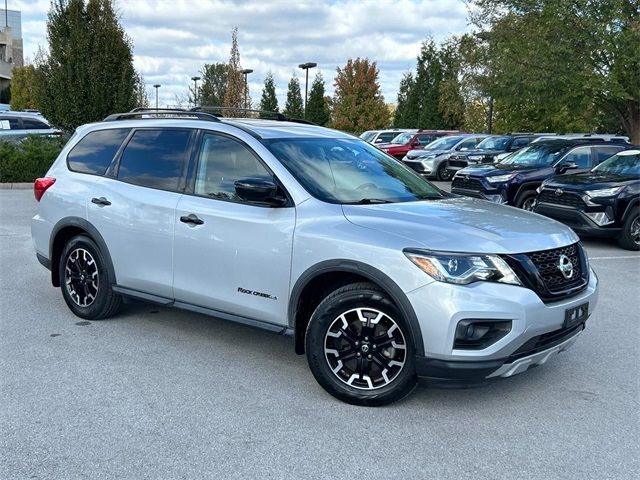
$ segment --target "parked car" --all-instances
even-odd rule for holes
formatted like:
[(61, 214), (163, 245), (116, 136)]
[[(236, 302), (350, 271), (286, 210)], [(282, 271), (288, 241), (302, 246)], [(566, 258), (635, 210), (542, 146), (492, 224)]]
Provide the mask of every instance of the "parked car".
[(0, 141), (19, 141), (31, 135), (57, 136), (62, 135), (62, 131), (51, 127), (46, 119), (40, 113), (34, 112), (10, 111), (0, 111)]
[(501, 155), (503, 159), (510, 154), (526, 146), (537, 137), (532, 134), (524, 135), (496, 135), (488, 137), (478, 144), (476, 149), (457, 153), (449, 157), (447, 167), (451, 171), (449, 176), (452, 176), (458, 171), (468, 166), (490, 164), (495, 163), (497, 157)]
[(402, 159), (404, 163), (418, 173), (426, 178), (434, 178), (441, 181), (450, 181), (452, 176), (451, 172), (447, 167), (447, 159), (454, 153), (475, 149), (478, 143), (484, 139), (487, 135), (465, 135), (455, 135), (442, 137), (429, 143), (423, 148), (409, 151)]
[(640, 250), (640, 149), (634, 148), (618, 153), (597, 166), (589, 172), (577, 174), (555, 176), (543, 182), (536, 200), (534, 211), (565, 223), (580, 235), (600, 237), (615, 237), (622, 247), (629, 250)]
[(457, 131), (433, 130), (420, 130), (413, 132), (406, 132), (395, 137), (390, 143), (377, 145), (378, 148), (388, 154), (398, 159), (401, 159), (411, 150), (423, 147), (435, 140), (444, 136), (461, 133)]
[(389, 143), (396, 137), (400, 134), (417, 130), (403, 129), (389, 129), (385, 130), (377, 130), (367, 131), (361, 134), (360, 137), (361, 138), (369, 143), (374, 144), (378, 144)]
[(587, 171), (611, 156), (630, 147), (628, 143), (621, 143), (580, 139), (572, 140), (549, 139), (535, 143), (520, 150), (497, 164), (464, 168), (457, 172), (452, 181), (452, 193), (487, 199), (493, 202), (511, 205), (528, 210), (533, 209), (537, 189), (543, 181), (553, 176), (571, 171), (575, 173)]
[(570, 228), (542, 216), (444, 192), (371, 145), (342, 132), (290, 121), (218, 117), (201, 112), (143, 110), (109, 116), (105, 121), (80, 127), (45, 176), (33, 185), (38, 208), (31, 225), (37, 259), (51, 271), (51, 280), (74, 315), (95, 321), (115, 315), (125, 297), (172, 306), (293, 336), (296, 353), (306, 354), (311, 371), (324, 390), (344, 401), (361, 405), (383, 405), (411, 393), (418, 377), (431, 384), (467, 385), (511, 376), (543, 363), (575, 342), (597, 302), (597, 281), (577, 236)]

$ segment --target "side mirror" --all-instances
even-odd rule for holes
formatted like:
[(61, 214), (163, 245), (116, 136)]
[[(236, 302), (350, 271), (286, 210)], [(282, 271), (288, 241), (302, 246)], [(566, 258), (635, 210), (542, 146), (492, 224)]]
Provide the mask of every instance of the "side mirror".
[(382, 139), (380, 138), (378, 138), (374, 140), (374, 144), (381, 143), (382, 143)]
[(455, 149), (458, 151), (466, 151), (470, 149), (467, 147), (459, 147)]
[(571, 162), (562, 162), (562, 163), (558, 165), (557, 169), (559, 173), (563, 173), (567, 171), (568, 170), (577, 169), (578, 167), (577, 163)]
[(278, 195), (278, 186), (273, 180), (261, 178), (247, 178), (236, 181), (234, 185), (236, 193), (242, 200), (249, 202), (265, 204), (273, 206), (282, 206), (287, 202), (286, 198)]

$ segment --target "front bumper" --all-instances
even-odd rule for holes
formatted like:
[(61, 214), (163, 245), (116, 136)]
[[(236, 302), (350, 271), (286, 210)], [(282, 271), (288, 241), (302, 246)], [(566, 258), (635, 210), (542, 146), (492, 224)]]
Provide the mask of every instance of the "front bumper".
[[(568, 207), (546, 203), (537, 203), (534, 209), (535, 212), (554, 219), (565, 224), (574, 230), (577, 234), (586, 236), (606, 238), (617, 237), (621, 234), (621, 227), (613, 223), (604, 226), (600, 226), (591, 219), (585, 212), (572, 207)], [(599, 210), (605, 211), (601, 207)]]
[[(418, 316), (424, 342), (425, 356), (416, 357), (416, 369), (422, 383), (456, 386), (480, 384), (492, 379), (508, 377), (522, 372), (533, 366), (544, 364), (549, 358), (571, 346), (584, 327), (583, 323), (564, 329), (565, 313), (568, 309), (587, 303), (591, 314), (598, 301), (598, 279), (591, 269), (587, 288), (575, 295), (555, 302), (544, 303), (532, 290), (517, 286), (486, 282), (479, 282), (465, 286), (459, 286), (435, 282), (410, 292), (408, 296)], [(511, 321), (511, 330), (502, 338), (481, 350), (454, 349), (456, 331), (459, 321), (473, 319)]]

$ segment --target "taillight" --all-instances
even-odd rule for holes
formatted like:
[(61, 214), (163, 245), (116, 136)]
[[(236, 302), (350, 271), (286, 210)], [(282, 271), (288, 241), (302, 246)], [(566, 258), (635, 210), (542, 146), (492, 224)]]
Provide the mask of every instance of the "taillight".
[(55, 183), (56, 179), (54, 178), (37, 178), (34, 183), (34, 193), (35, 199), (39, 202), (46, 191), (50, 187)]

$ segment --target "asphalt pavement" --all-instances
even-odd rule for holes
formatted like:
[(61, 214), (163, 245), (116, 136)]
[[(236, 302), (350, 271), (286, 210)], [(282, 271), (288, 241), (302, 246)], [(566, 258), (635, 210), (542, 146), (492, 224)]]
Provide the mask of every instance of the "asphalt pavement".
[(48, 272), (36, 261), (28, 226), (37, 206), (29, 190), (1, 190), (0, 195), (0, 479), (268, 479), (482, 479), (630, 479), (640, 472), (639, 427), (640, 254), (619, 249), (613, 241), (585, 241), (600, 282), (600, 303), (576, 345), (543, 366), (485, 387), (465, 390), (420, 389), (402, 402), (376, 409), (351, 406), (333, 399), (314, 380), (303, 357), (294, 353), (292, 339), (197, 314), (140, 303), (129, 305), (117, 318), (96, 322), (85, 322), (70, 313), (58, 289), (51, 287)]

